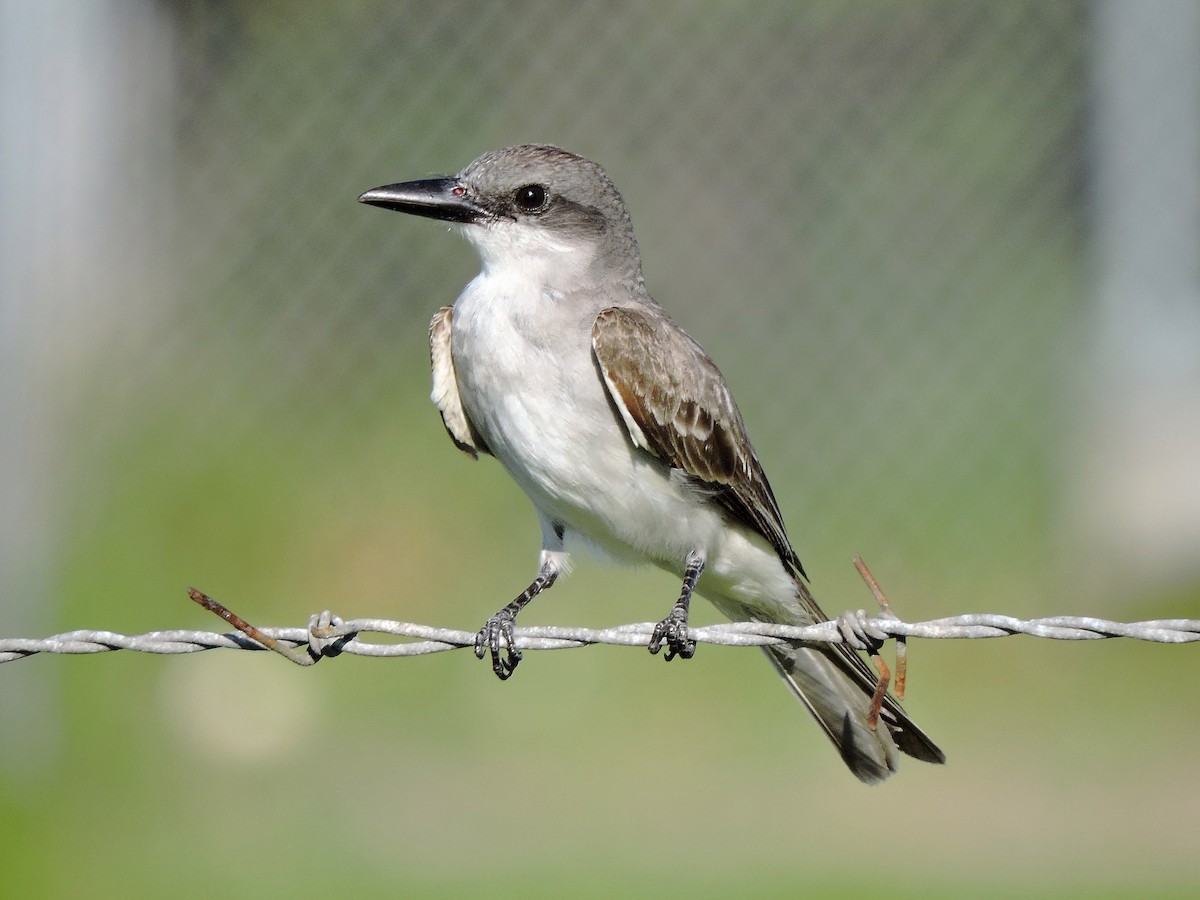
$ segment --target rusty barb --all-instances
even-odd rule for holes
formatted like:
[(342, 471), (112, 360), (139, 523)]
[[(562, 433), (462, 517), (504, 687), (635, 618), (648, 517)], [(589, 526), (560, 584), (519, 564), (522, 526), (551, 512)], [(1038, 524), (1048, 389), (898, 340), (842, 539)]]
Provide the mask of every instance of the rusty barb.
[[(190, 586), (187, 591), (192, 600), (219, 617), (264, 648), (273, 651), (299, 666), (311, 666), (325, 656), (335, 655), (331, 649), (341, 652), (347, 642), (356, 638), (359, 632), (353, 629), (342, 631), (344, 624), (327, 611), (310, 619), (308, 644), (299, 643), (271, 635), (251, 624), (208, 595)], [(872, 731), (876, 728), (892, 675), (879, 651), (890, 635), (872, 626), (864, 611), (843, 613), (836, 621), (843, 641), (856, 649), (867, 652), (876, 666), (878, 677), (868, 710), (867, 722)], [(888, 600), (861, 556), (855, 555), (854, 565), (880, 606), (882, 617), (897, 621)], [(897, 699), (903, 699), (907, 672), (906, 638), (900, 635), (896, 640), (896, 677), (894, 694)]]

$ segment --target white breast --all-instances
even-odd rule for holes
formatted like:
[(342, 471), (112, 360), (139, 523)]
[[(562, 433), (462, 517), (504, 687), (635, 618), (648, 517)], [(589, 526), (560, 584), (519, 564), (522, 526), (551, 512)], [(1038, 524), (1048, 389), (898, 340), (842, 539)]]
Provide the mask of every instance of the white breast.
[(652, 561), (678, 574), (688, 554), (699, 550), (708, 560), (708, 572), (701, 582), (703, 593), (745, 598), (790, 596), (790, 577), (766, 543), (740, 528), (731, 529), (716, 505), (697, 501), (693, 487), (650, 452), (636, 448), (612, 406), (592, 356), (591, 324), (604, 302), (591, 309), (548, 288), (532, 288), (527, 273), (485, 270), (469, 284), (456, 302), (452, 326), (452, 352), (463, 409), (496, 457), (544, 515), (566, 526), (568, 547), (572, 537), (603, 557), (629, 561)]

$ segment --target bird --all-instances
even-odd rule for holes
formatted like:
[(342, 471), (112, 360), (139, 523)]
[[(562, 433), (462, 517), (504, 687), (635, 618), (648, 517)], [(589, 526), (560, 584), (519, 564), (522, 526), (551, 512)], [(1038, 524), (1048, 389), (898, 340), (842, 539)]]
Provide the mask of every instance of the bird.
[[(364, 204), (450, 223), (477, 250), (481, 268), (455, 301), (434, 313), (429, 330), (433, 401), (454, 444), (472, 458), (493, 456), (531, 499), (542, 534), (537, 574), (524, 590), (487, 620), (475, 639), (475, 653), (503, 680), (512, 675), (522, 657), (514, 641), (514, 623), (521, 610), (568, 571), (579, 552), (625, 563), (651, 562), (681, 578), (681, 592), (648, 641), (652, 654), (666, 647), (666, 660), (694, 656), (687, 615), (696, 592), (732, 620), (805, 625), (828, 620), (812, 596), (803, 567), (786, 533), (782, 514), (726, 381), (709, 355), (650, 296), (643, 277), (641, 255), (625, 200), (599, 164), (554, 145), (522, 144), (484, 153), (455, 175), (383, 185), (360, 194)], [(945, 755), (888, 694), (876, 723), (867, 722), (876, 677), (860, 653), (838, 644), (816, 646), (772, 645), (762, 648), (779, 674), (820, 725), (852, 773), (867, 784), (881, 782), (896, 770), (899, 753), (941, 764)]]

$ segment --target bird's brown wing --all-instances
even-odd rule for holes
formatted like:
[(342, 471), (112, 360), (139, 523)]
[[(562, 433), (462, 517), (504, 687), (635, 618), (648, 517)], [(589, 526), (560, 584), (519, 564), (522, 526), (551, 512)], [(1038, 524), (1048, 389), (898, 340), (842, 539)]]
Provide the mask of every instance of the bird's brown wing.
[(470, 422), (463, 408), (455, 375), (451, 351), (451, 330), (453, 307), (448, 306), (439, 309), (432, 318), (429, 331), (432, 377), (431, 398), (439, 410), (447, 432), (459, 449), (476, 459), (479, 453), (491, 454), (489, 450)]
[(592, 347), (602, 378), (634, 444), (654, 454), (713, 491), (713, 498), (729, 515), (763, 537), (789, 568), (803, 576), (803, 569), (787, 537), (776, 499), (746, 434), (743, 420), (721, 373), (700, 345), (662, 313), (612, 306), (599, 313), (592, 327)]

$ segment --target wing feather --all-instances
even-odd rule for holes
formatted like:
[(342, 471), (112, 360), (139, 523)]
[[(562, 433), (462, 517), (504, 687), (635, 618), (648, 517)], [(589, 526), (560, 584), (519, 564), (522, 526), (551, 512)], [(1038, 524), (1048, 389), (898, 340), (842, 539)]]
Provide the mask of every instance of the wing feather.
[(751, 528), (772, 546), (784, 563), (802, 576), (803, 568), (788, 540), (776, 499), (746, 434), (743, 420), (721, 373), (699, 344), (662, 313), (612, 306), (600, 312), (592, 327), (592, 348), (604, 382), (634, 444), (649, 451), (715, 491), (713, 497), (733, 518)]
[(432, 318), (429, 331), (432, 377), (431, 398), (439, 410), (446, 430), (457, 447), (475, 460), (479, 453), (490, 453), (485, 443), (478, 434), (468, 418), (462, 405), (455, 374), (451, 350), (451, 332), (453, 308), (448, 306), (439, 309)]

